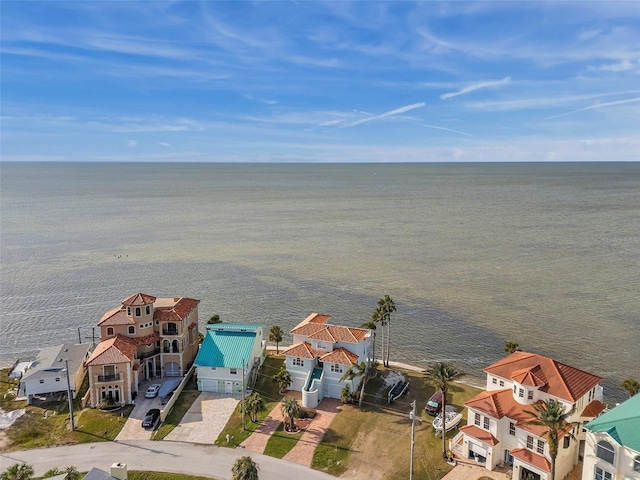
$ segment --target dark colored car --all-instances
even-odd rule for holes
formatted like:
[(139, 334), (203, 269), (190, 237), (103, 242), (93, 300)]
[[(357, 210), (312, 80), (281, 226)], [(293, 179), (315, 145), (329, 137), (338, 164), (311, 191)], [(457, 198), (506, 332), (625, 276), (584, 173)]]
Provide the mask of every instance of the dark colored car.
[(142, 422), (142, 427), (145, 428), (150, 428), (154, 427), (156, 423), (160, 416), (160, 410), (156, 408), (152, 409), (151, 409), (146, 413), (145, 417)]
[(425, 407), (425, 411), (432, 416), (436, 416), (441, 411), (442, 405), (442, 392), (437, 391), (430, 397)]

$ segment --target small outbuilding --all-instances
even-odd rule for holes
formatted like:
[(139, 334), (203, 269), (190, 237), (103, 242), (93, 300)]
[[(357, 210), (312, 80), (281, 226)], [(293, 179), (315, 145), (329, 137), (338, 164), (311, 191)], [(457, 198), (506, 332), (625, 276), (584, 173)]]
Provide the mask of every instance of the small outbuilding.
[(197, 387), (200, 391), (238, 394), (248, 387), (254, 384), (259, 369), (266, 357), (266, 341), (264, 337), (264, 327), (260, 325), (221, 323), (207, 326), (207, 331), (194, 363), (196, 369)]
[(66, 393), (68, 388), (66, 375), (69, 374), (69, 386), (74, 399), (83, 382), (86, 372), (85, 363), (90, 353), (91, 344), (65, 344), (42, 348), (37, 357), (21, 377), (18, 397), (26, 397), (29, 404), (33, 403), (36, 398), (42, 398), (59, 393)]

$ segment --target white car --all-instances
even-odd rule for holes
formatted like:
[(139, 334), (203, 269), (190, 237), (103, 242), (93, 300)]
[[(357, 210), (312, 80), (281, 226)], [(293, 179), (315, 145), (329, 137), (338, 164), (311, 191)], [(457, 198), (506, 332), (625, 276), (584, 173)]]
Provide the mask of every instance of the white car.
[(150, 386), (149, 387), (146, 392), (145, 395), (146, 398), (155, 398), (158, 394), (159, 390), (161, 386), (160, 384), (154, 384)]

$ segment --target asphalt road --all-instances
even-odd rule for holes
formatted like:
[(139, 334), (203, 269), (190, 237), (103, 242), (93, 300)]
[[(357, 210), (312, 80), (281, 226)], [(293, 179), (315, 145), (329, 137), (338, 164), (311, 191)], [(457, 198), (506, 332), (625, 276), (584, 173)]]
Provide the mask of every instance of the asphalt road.
[(34, 467), (36, 475), (41, 475), (50, 469), (56, 467), (62, 469), (72, 465), (80, 471), (88, 471), (95, 466), (108, 472), (113, 463), (126, 463), (128, 470), (171, 472), (210, 477), (219, 480), (231, 480), (231, 468), (236, 459), (245, 455), (250, 455), (259, 466), (259, 476), (261, 480), (335, 480), (335, 477), (313, 470), (298, 464), (262, 455), (239, 448), (234, 449), (228, 448), (179, 442), (142, 440), (104, 442), (20, 451), (0, 454), (0, 472), (15, 463), (28, 463)]

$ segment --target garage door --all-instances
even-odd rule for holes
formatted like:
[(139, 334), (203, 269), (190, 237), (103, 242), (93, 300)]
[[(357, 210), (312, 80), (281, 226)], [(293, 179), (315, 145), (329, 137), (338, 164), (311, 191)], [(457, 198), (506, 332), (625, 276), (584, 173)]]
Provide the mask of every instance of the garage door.
[(338, 398), (338, 400), (341, 396), (341, 392), (342, 388), (340, 385), (333, 384), (330, 384), (329, 386), (329, 390), (328, 395), (330, 398)]
[(203, 379), (202, 381), (201, 379), (201, 391), (206, 392), (212, 392), (217, 393), (218, 391), (218, 381), (216, 380), (207, 380)]
[(486, 458), (487, 456), (487, 450), (479, 445), (472, 442), (469, 442), (469, 450), (481, 456)]

